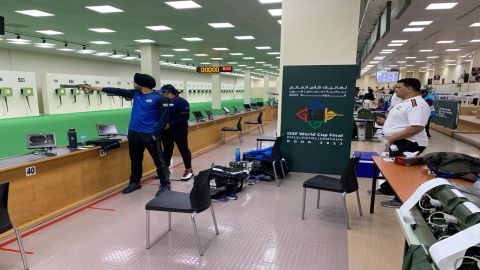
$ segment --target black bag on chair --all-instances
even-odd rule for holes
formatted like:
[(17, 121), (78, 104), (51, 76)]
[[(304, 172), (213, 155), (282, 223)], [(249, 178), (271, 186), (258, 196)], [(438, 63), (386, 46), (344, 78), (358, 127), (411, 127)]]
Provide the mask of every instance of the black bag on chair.
[(480, 172), (480, 159), (465, 154), (450, 152), (435, 152), (424, 155), (424, 161), (428, 168), (434, 172), (437, 176), (442, 177), (446, 177), (459, 178), (474, 182), (477, 180), (478, 175)]

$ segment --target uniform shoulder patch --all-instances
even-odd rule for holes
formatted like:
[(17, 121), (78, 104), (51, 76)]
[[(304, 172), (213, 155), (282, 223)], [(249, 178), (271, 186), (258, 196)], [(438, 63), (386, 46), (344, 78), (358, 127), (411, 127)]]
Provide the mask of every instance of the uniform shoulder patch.
[(417, 103), (415, 99), (411, 99), (412, 107), (416, 107), (417, 105)]

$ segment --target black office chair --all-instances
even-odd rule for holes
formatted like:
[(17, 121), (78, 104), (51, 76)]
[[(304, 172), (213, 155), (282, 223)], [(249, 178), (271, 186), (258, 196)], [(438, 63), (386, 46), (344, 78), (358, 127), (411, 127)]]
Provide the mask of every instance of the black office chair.
[(23, 245), (21, 237), (19, 231), (11, 222), (8, 211), (8, 203), (9, 181), (0, 185), (0, 234), (8, 231), (11, 229), (13, 229), (15, 233), (20, 252), (22, 261), (23, 263), (24, 269), (28, 269), (28, 265)]
[(350, 228), (347, 209), (346, 202), (346, 193), (356, 192), (358, 206), (359, 208), (360, 216), (363, 216), (358, 190), (358, 183), (355, 171), (356, 166), (359, 163), (360, 157), (355, 157), (350, 159), (342, 174), (340, 179), (332, 177), (322, 175), (318, 175), (305, 181), (303, 184), (304, 189), (303, 193), (302, 214), (302, 220), (304, 220), (305, 212), (306, 190), (307, 188), (316, 189), (318, 190), (317, 201), (317, 209), (319, 209), (320, 195), (320, 191), (323, 190), (333, 192), (342, 193), (346, 218), (347, 222), (347, 229), (351, 229)]
[[(250, 124), (257, 125), (259, 132), (259, 134), (264, 134), (263, 127), (263, 122), (262, 118), (263, 114), (263, 110), (262, 112), (260, 112), (257, 118), (257, 121), (247, 121), (244, 123), (245, 125)], [(248, 130), (246, 127), (244, 128)]]
[(221, 129), (222, 133), (222, 143), (225, 143), (225, 132), (237, 132), (237, 135), (238, 133), (240, 143), (244, 142), (243, 141), (242, 132), (242, 126), (241, 122), (243, 118), (244, 117), (240, 116), (238, 121), (237, 123), (237, 127), (224, 127)]
[[(271, 159), (267, 159), (263, 158), (261, 162), (271, 163), (274, 176), (277, 186), (279, 186), (280, 182), (278, 177), (277, 168), (278, 166), (281, 170), (282, 174), (282, 177), (285, 181), (286, 175), (285, 170), (288, 169), (286, 161), (283, 157), (281, 153), (281, 143), (282, 137), (277, 137), (274, 144), (272, 148), (272, 157)], [(253, 161), (258, 159), (251, 157), (253, 158), (246, 157), (245, 159), (248, 161)]]
[(213, 207), (211, 203), (210, 186), (209, 180), (211, 171), (210, 169), (199, 172), (199, 173), (195, 178), (193, 187), (190, 193), (170, 191), (163, 193), (146, 204), (145, 208), (146, 210), (146, 248), (150, 249), (150, 211), (159, 211), (168, 212), (168, 227), (171, 232), (171, 212), (184, 213), (191, 213), (191, 219), (200, 256), (203, 256), (203, 252), (199, 236), (196, 225), (195, 218), (196, 215), (210, 208), (217, 236), (219, 232)]

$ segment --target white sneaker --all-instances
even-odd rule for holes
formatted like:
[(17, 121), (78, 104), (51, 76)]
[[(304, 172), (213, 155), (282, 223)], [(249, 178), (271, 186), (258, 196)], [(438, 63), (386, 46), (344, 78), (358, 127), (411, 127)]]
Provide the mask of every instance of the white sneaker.
[(183, 174), (181, 178), (182, 181), (186, 181), (190, 179), (194, 176), (193, 170), (191, 169), (186, 169)]

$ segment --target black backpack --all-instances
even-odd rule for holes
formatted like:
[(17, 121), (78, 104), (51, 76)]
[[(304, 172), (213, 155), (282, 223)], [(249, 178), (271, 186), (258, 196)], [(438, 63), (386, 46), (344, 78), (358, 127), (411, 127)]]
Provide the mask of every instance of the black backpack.
[(424, 155), (424, 161), (428, 168), (434, 172), (437, 176), (444, 177), (461, 178), (470, 181), (475, 182), (480, 172), (480, 159), (465, 154), (450, 152), (435, 152)]

